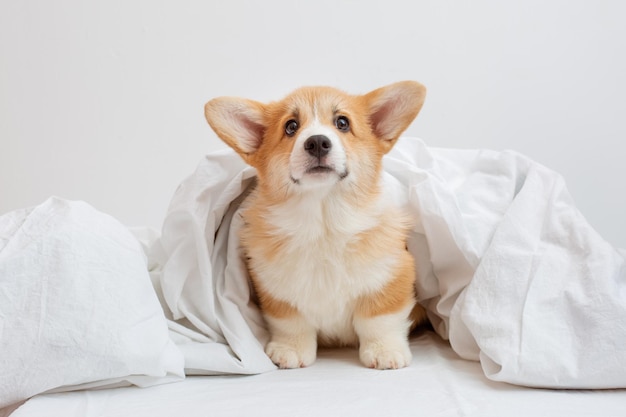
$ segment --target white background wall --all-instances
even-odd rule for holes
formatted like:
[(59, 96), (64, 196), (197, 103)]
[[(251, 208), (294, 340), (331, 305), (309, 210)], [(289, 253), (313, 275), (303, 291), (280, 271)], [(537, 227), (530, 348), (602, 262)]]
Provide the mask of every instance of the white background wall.
[(4, 0), (0, 2), (0, 213), (39, 203), (50, 195), (85, 200), (130, 226), (160, 226), (173, 191), (206, 152), (223, 147), (203, 118), (203, 104), (218, 95), (239, 95), (261, 100), (277, 99), (300, 85), (329, 84), (357, 94), (400, 79), (416, 79), (430, 89), (425, 108), (406, 134), (423, 137), (432, 146), (472, 148), (517, 149), (563, 174), (579, 208), (602, 235), (614, 244), (626, 248), (626, 163), (626, 1), (414, 1), (384, 0), (250, 1)]

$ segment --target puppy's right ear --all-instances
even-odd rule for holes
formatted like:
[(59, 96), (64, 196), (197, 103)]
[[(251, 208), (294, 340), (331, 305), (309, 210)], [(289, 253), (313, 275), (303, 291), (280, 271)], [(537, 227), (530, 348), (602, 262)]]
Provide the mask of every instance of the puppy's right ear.
[(261, 145), (264, 136), (265, 128), (263, 120), (264, 108), (263, 104), (252, 100), (230, 97), (219, 97), (208, 102), (205, 106), (205, 117), (212, 128), (222, 140), (240, 154), (245, 161), (248, 162), (249, 156), (255, 153)]

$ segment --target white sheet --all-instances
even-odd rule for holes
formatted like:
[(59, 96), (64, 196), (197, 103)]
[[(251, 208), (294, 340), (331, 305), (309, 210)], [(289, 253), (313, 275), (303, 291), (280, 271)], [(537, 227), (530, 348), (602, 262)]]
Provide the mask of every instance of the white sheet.
[(239, 218), (235, 214), (245, 189), (252, 183), (255, 173), (230, 151), (209, 154), (200, 164), (196, 171), (179, 186), (172, 200), (163, 226), (161, 238), (154, 243), (149, 251), (152, 279), (162, 302), (165, 313), (170, 320), (170, 335), (185, 355), (186, 374), (258, 373), (276, 369), (262, 350), (268, 335), (257, 307), (252, 300), (246, 269), (239, 255), (237, 233)]
[(0, 217), (0, 408), (44, 391), (55, 389), (76, 389), (100, 386), (137, 384), (144, 386), (181, 379), (183, 375), (183, 356), (168, 337), (165, 319), (151, 286), (142, 249), (130, 232), (113, 218), (97, 211), (84, 203), (51, 198), (35, 208), (16, 211)]
[[(239, 205), (254, 182), (254, 172), (229, 150), (207, 156), (177, 190), (166, 217), (160, 239), (146, 243), (152, 288), (139, 245), (118, 222), (84, 204), (52, 199), (33, 210), (23, 210), (0, 217), (0, 280), (1, 406), (48, 389), (68, 389), (121, 382), (148, 385), (182, 377), (182, 357), (187, 375), (254, 374), (276, 369), (262, 350), (268, 336), (251, 292), (235, 234), (240, 226)], [(623, 253), (611, 247), (594, 232), (574, 206), (559, 175), (513, 152), (435, 150), (412, 138), (403, 138), (385, 160), (385, 183), (392, 196), (409, 209), (416, 222), (408, 247), (417, 259), (419, 272), (416, 284), (435, 330), (464, 358), (479, 360), (488, 378), (522, 385), (557, 388), (626, 388), (626, 272)], [(168, 318), (168, 339), (163, 315)]]
[(353, 349), (322, 350), (315, 364), (310, 368), (277, 371), (251, 376), (228, 376), (190, 377), (182, 382), (146, 388), (127, 388), (40, 395), (32, 399), (16, 411), (11, 417), (61, 416), (66, 417), (103, 417), (240, 416), (245, 415), (282, 417), (358, 416), (362, 417), (403, 416), (527, 417), (533, 416), (568, 417), (578, 416), (593, 417), (623, 417), (626, 391), (560, 391), (529, 389), (491, 381), (485, 378), (478, 363), (460, 359), (449, 346), (430, 331), (411, 340), (413, 362), (409, 368), (395, 371), (382, 371), (367, 369), (360, 364), (357, 351)]
[(420, 141), (406, 140), (387, 158), (386, 169), (408, 187), (411, 210), (422, 223), (413, 237), (415, 242), (426, 241), (430, 254), (420, 249), (412, 251), (422, 265), (432, 265), (432, 270), (422, 274), (418, 281), (425, 297), (433, 296), (427, 302), (434, 322), (439, 322), (437, 329), (442, 336), (448, 337), (455, 351), (464, 358), (480, 360), (488, 378), (522, 385), (555, 388), (603, 388), (626, 387), (626, 271), (624, 252), (613, 248), (596, 233), (576, 208), (560, 175), (514, 152), (472, 151), (429, 149)]
[[(385, 160), (385, 184), (398, 201), (405, 203), (417, 222), (408, 244), (420, 267), (417, 284), (422, 301), (437, 332), (451, 343), (455, 351), (466, 359), (480, 360), (489, 378), (523, 385), (558, 388), (603, 388), (626, 387), (626, 318), (626, 272), (623, 256), (594, 232), (574, 206), (559, 175), (514, 152), (444, 150), (429, 148), (415, 138), (402, 138)], [(209, 155), (177, 190), (166, 218), (161, 239), (150, 254), (156, 268), (153, 275), (160, 288), (166, 314), (183, 326), (170, 329), (185, 341), (184, 350), (188, 368), (194, 373), (254, 373), (274, 369), (261, 350), (266, 336), (257, 307), (249, 301), (249, 287), (235, 237), (239, 226), (238, 205), (253, 181), (254, 171), (245, 165), (234, 152), (226, 151)]]

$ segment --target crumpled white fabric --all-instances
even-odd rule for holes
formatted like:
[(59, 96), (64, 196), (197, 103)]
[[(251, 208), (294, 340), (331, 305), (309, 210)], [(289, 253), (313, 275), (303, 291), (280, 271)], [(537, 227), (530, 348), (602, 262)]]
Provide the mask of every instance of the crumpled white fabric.
[[(237, 233), (241, 225), (240, 204), (254, 184), (255, 172), (230, 150), (209, 154), (175, 192), (159, 238), (144, 236), (152, 286), (148, 277), (144, 256), (136, 239), (115, 220), (82, 203), (53, 198), (33, 209), (18, 210), (0, 218), (0, 407), (49, 389), (74, 389), (123, 383), (146, 385), (180, 379), (185, 374), (258, 373), (276, 369), (262, 350), (268, 336), (252, 292), (238, 245)], [(415, 284), (434, 328), (464, 358), (480, 361), (488, 378), (522, 385), (556, 388), (626, 388), (626, 280), (625, 253), (604, 242), (577, 211), (559, 175), (514, 152), (445, 150), (427, 147), (417, 139), (403, 138), (384, 160), (385, 190), (412, 213), (416, 224), (407, 243), (419, 266)]]
[(480, 360), (485, 373), (490, 379), (528, 386), (555, 388), (626, 388), (626, 286), (625, 252), (615, 249), (597, 234), (576, 208), (560, 175), (515, 152), (471, 151), (432, 149), (415, 140), (405, 140), (387, 159), (386, 169), (397, 176), (414, 176), (414, 180), (404, 181), (411, 199), (410, 208), (421, 221), (421, 226), (412, 237), (413, 242), (426, 242), (429, 254), (424, 251), (412, 251), (426, 272), (417, 279), (431, 318), (440, 335), (449, 339), (454, 350), (465, 359)]
[(37, 207), (19, 210), (0, 216), (0, 408), (46, 391), (127, 385), (147, 386), (184, 379), (183, 356), (168, 336), (166, 321), (150, 281), (142, 248), (127, 228), (111, 217), (82, 202), (73, 202), (51, 197)]
[(263, 319), (254, 301), (245, 266), (240, 255), (237, 233), (241, 220), (236, 211), (247, 190), (254, 182), (255, 172), (230, 150), (211, 154), (201, 161), (196, 171), (179, 186), (171, 202), (163, 225), (161, 237), (148, 249), (152, 279), (170, 324), (170, 335), (185, 355), (185, 367), (187, 375), (198, 374), (208, 375), (226, 373), (247, 374), (262, 373), (276, 368), (263, 351), (268, 336)]
[[(480, 361), (488, 378), (522, 385), (557, 388), (626, 388), (626, 275), (624, 253), (611, 247), (589, 225), (575, 207), (559, 175), (517, 153), (470, 150), (449, 150), (429, 148), (415, 138), (402, 138), (384, 160), (384, 181), (393, 196), (413, 214), (416, 223), (407, 245), (419, 264), (416, 285), (436, 331), (464, 358)], [(275, 369), (262, 350), (268, 336), (253, 297), (235, 236), (240, 225), (237, 208), (254, 181), (254, 170), (246, 166), (233, 151), (222, 151), (207, 156), (177, 190), (165, 220), (161, 236), (150, 250), (153, 281), (170, 322), (170, 333), (185, 355), (187, 373), (254, 373)]]

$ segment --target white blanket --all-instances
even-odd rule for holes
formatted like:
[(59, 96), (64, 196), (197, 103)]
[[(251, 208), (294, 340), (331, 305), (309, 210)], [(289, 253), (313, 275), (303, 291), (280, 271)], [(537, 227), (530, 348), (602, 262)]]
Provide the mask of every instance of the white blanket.
[(57, 389), (66, 390), (107, 386), (134, 385), (144, 386), (183, 379), (184, 358), (168, 336), (165, 318), (151, 285), (142, 248), (130, 232), (116, 220), (84, 203), (51, 198), (35, 208), (19, 210), (0, 217), (0, 408), (42, 392)]
[[(417, 221), (408, 245), (419, 265), (416, 286), (437, 332), (451, 343), (454, 350), (465, 359), (480, 360), (487, 377), (520, 385), (557, 388), (603, 388), (626, 387), (626, 286), (624, 255), (607, 244), (578, 213), (559, 175), (514, 152), (444, 150), (428, 148), (418, 139), (403, 138), (385, 159), (385, 182), (400, 203), (406, 204)], [(236, 211), (254, 180), (254, 171), (229, 150), (207, 156), (177, 190), (165, 221), (161, 238), (151, 252), (153, 275), (168, 317), (178, 322), (171, 325), (172, 335), (185, 353), (188, 373), (254, 373), (274, 369), (262, 350), (267, 334), (256, 305), (250, 301), (251, 293), (235, 235), (241, 223)]]
[[(252, 293), (236, 236), (242, 222), (237, 210), (254, 182), (255, 172), (230, 150), (208, 155), (176, 191), (164, 223), (160, 238), (144, 240), (149, 266), (138, 243), (120, 223), (84, 204), (52, 199), (35, 208), (0, 216), (0, 407), (50, 389), (71, 389), (125, 383), (146, 385), (177, 380), (187, 374), (258, 373), (276, 369), (262, 350), (268, 335)], [(612, 248), (589, 226), (572, 202), (559, 175), (516, 153), (433, 149), (413, 138), (403, 138), (385, 159), (385, 183), (392, 195), (414, 215), (415, 223), (408, 246), (418, 262), (417, 290), (435, 329), (463, 359), (479, 360), (488, 378), (522, 385), (555, 388), (626, 388), (626, 280), (625, 253)]]

